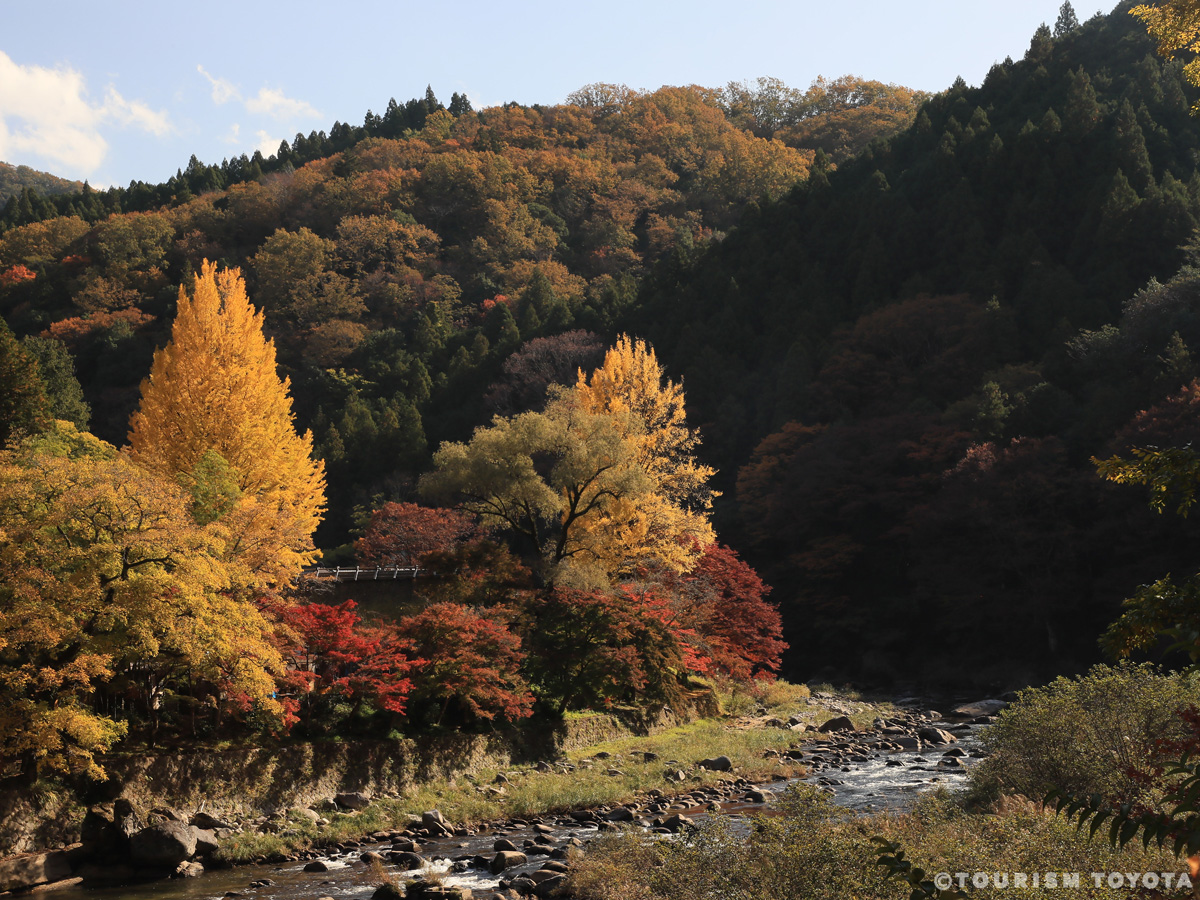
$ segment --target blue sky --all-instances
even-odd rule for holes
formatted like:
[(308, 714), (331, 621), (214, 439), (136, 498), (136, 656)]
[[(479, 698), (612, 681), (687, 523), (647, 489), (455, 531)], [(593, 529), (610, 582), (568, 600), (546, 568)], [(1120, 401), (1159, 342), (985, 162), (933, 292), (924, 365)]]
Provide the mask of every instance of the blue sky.
[[(0, 159), (101, 185), (164, 181), (195, 154), (206, 163), (260, 148), (269, 153), (299, 132), (328, 129), (336, 119), (360, 124), (367, 109), (382, 112), (391, 96), (403, 103), (431, 86), (444, 103), (455, 91), (467, 94), (476, 109), (507, 102), (554, 104), (582, 85), (603, 81), (650, 89), (666, 84), (698, 84), (714, 87), (767, 75), (804, 89), (818, 76), (852, 74), (931, 91), (946, 89), (958, 74), (977, 85), (995, 61), (1022, 56), (1038, 23), (1054, 24), (1061, 0), (934, 0), (912, 4), (867, 0), (853, 3), (765, 0), (666, 2), (659, 0), (488, 2), (469, 0), (366, 2), (362, 0), (275, 3), (217, 0), (196, 4), (126, 0), (4, 0), (0, 44)], [(1097, 12), (1081, 3), (1074, 6), (1081, 21)]]

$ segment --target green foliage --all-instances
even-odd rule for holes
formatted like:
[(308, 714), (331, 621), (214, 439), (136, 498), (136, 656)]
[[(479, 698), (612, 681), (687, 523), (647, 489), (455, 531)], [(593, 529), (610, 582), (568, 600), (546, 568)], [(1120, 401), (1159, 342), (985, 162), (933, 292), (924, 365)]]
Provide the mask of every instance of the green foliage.
[(49, 411), (44, 386), (39, 376), (36, 359), (22, 347), (5, 321), (0, 318), (0, 447), (14, 437), (40, 430), (46, 420)]
[(913, 864), (899, 843), (880, 837), (875, 837), (871, 840), (878, 845), (879, 856), (876, 862), (886, 870), (888, 877), (898, 879), (911, 887), (910, 900), (957, 900), (968, 897), (963, 891), (951, 888), (938, 888), (923, 868)]
[(1106, 837), (1111, 846), (1122, 849), (1140, 834), (1144, 850), (1153, 842), (1160, 848), (1170, 847), (1175, 856), (1200, 854), (1200, 762), (1186, 754), (1176, 762), (1167, 766), (1162, 774), (1170, 785), (1161, 801), (1167, 808), (1165, 812), (1126, 802), (1118, 805), (1098, 794), (1083, 797), (1069, 792), (1054, 790), (1047, 795), (1046, 803), (1054, 803), (1057, 812), (1082, 830), (1086, 825), (1090, 840), (1107, 825)]
[(76, 376), (74, 359), (65, 344), (57, 339), (39, 336), (27, 336), (21, 340), (21, 345), (37, 362), (38, 371), (43, 383), (47, 402), (47, 414), (50, 418), (68, 421), (81, 430), (87, 430), (91, 409), (84, 397), (83, 390)]
[(991, 800), (1005, 793), (1039, 799), (1053, 790), (1079, 796), (1095, 794), (1121, 802), (1134, 802), (1146, 791), (1143, 777), (1160, 760), (1154, 742), (1184, 735), (1178, 712), (1200, 700), (1200, 677), (1163, 673), (1151, 666), (1122, 663), (1116, 666), (1096, 666), (1085, 675), (1072, 678), (1060, 677), (1045, 687), (1021, 691), (1018, 701), (1002, 712), (981, 739), (989, 756), (971, 771), (971, 788), (975, 797)]

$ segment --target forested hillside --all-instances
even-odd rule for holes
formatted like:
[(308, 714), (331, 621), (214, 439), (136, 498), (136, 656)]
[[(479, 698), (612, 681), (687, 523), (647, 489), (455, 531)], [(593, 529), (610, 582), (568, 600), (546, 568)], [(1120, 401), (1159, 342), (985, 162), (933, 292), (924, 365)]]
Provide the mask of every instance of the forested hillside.
[(41, 172), (24, 165), (16, 165), (0, 162), (0, 199), (6, 206), (10, 199), (19, 195), (25, 190), (46, 196), (73, 193), (81, 190), (84, 186), (78, 182), (60, 178), (49, 173)]
[[(1163, 61), (1124, 3), (1109, 15), (1038, 30), (1023, 60), (997, 63), (979, 88), (959, 81), (936, 97), (861, 79), (820, 80), (803, 92), (771, 79), (719, 89), (669, 86), (649, 93), (601, 83), (581, 89), (561, 105), (475, 110), (458, 94), (445, 109), (432, 94), (284, 144), (276, 155), (189, 166), (165, 185), (12, 198), (0, 218), (0, 313), (41, 361), (49, 392), (97, 435), (121, 445), (154, 349), (165, 343), (180, 285), (207, 260), (241, 268), (294, 395), (298, 426), (310, 429), (328, 481), (329, 510), (316, 538), (328, 561), (352, 559), (352, 541), (386, 503), (409, 503), (441, 442), (465, 440), (494, 414), (556, 414), (545, 387), (593, 369), (621, 332), (649, 339), (673, 377), (683, 377), (700, 463), (716, 469), (715, 522), (723, 540), (746, 553), (774, 587), (790, 633), (792, 671), (887, 679), (951, 677), (969, 663), (980, 681), (1073, 667), (1095, 657), (1097, 636), (1138, 582), (1185, 565), (1194, 535), (1149, 514), (1136, 491), (1103, 484), (1090, 460), (1144, 443), (1187, 441), (1200, 328), (1193, 234), (1200, 217), (1200, 132), (1180, 64)], [(72, 396), (71, 361), (87, 397)]]
[(639, 276), (656, 260), (712, 242), (736, 223), (747, 201), (780, 197), (805, 177), (816, 152), (804, 145), (811, 139), (835, 149), (910, 122), (922, 94), (861, 79), (844, 78), (799, 92), (773, 80), (715, 90), (690, 87), (639, 93), (617, 85), (590, 85), (556, 108), (508, 106), (475, 113), (457, 94), (445, 110), (432, 95), (367, 116), (363, 126), (298, 137), (275, 156), (205, 166), (196, 161), (169, 183), (46, 199), (28, 193), (8, 204), (3, 217), (11, 225), (0, 239), (0, 312), (20, 334), (43, 334), (69, 345), (92, 408), (94, 433), (120, 444), (154, 345), (164, 343), (179, 283), (206, 258), (242, 267), (293, 384), (300, 424), (313, 429), (328, 471), (331, 509), (318, 541), (328, 548), (347, 540), (354, 505), (364, 515), (384, 500), (409, 499), (414, 478), (442, 439), (466, 437), (474, 426), (522, 401), (538, 353), (556, 358), (555, 380), (571, 377), (600, 350), (612, 334), (621, 311), (635, 302)]
[(1195, 535), (1137, 509), (1142, 495), (1102, 484), (1089, 460), (1141, 444), (1190, 441), (1198, 326), (1194, 231), (1200, 214), (1199, 129), (1188, 108), (1196, 96), (1177, 63), (1164, 62), (1124, 3), (1110, 15), (1038, 30), (1023, 61), (997, 63), (980, 88), (958, 83), (926, 104), (907, 133), (876, 143), (832, 174), (816, 165), (807, 184), (778, 203), (751, 210), (735, 233), (688, 266), (658, 268), (631, 319), (686, 380), (693, 418), (706, 436), (706, 460), (721, 469), (730, 495), (718, 523), (776, 586), (796, 636), (815, 627), (824, 636), (819, 648), (793, 641), (797, 655), (883, 676), (989, 666), (1067, 667), (1096, 656), (1096, 638), (1126, 595), (1155, 572), (1187, 569)]

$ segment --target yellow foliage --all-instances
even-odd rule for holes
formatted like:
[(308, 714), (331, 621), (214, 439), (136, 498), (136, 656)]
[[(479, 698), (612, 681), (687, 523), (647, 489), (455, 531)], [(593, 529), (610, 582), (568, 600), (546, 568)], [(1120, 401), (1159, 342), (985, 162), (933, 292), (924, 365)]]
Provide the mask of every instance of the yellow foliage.
[(220, 270), (206, 261), (190, 293), (181, 287), (171, 342), (156, 353), (149, 379), (143, 381), (141, 405), (132, 417), (129, 438), (133, 460), (158, 474), (187, 484), (204, 453), (215, 450), (233, 469), (241, 495), (234, 509), (220, 520), (230, 534), (229, 548), (257, 578), (281, 581), (316, 558), (311, 538), (324, 510), (324, 463), (312, 458), (312, 433), (296, 434), (287, 381), (277, 376), (274, 345), (262, 333), (263, 315), (250, 304), (238, 269)]
[(258, 701), (264, 709), (278, 711), (271, 674), (282, 670), (282, 661), (270, 642), (270, 626), (253, 604), (231, 589), (243, 578), (239, 564), (225, 560), (228, 534), (219, 524), (197, 525), (188, 511), (188, 495), (179, 487), (134, 464), (127, 455), (62, 421), (48, 432), (0, 455), (0, 666), (0, 759), (31, 755), (45, 770), (98, 772), (93, 755), (106, 749), (123, 734), (123, 727), (88, 709), (81, 702), (100, 684), (133, 666), (185, 673)]
[[(1200, 0), (1169, 0), (1169, 2), (1154, 4), (1141, 4), (1131, 9), (1130, 14), (1142, 20), (1151, 36), (1158, 42), (1159, 54), (1171, 58), (1181, 51), (1186, 51), (1192, 54), (1200, 53)], [(1200, 85), (1200, 56), (1195, 56), (1184, 65), (1184, 74), (1193, 85)], [(1200, 102), (1192, 107), (1193, 114), (1200, 114)]]
[(683, 387), (667, 379), (652, 349), (642, 340), (623, 335), (606, 354), (603, 364), (587, 377), (581, 370), (573, 392), (582, 410), (590, 413), (612, 415), (626, 430), (626, 436), (636, 443), (636, 460), (653, 485), (644, 497), (618, 499), (584, 527), (605, 533), (611, 563), (623, 558), (632, 563), (651, 556), (678, 571), (690, 569), (704, 547), (716, 540), (708, 516), (715, 494), (707, 485), (715, 470), (698, 463), (693, 452), (701, 440), (697, 431), (687, 426)]

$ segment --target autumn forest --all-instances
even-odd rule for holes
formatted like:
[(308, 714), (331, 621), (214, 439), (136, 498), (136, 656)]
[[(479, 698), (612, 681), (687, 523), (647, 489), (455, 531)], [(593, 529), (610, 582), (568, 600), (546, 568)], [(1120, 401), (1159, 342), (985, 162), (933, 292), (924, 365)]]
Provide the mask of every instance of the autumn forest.
[[(426, 95), (283, 143), (275, 154), (189, 164), (166, 183), (99, 190), (49, 178), (0, 183), (0, 668), (0, 769), (5, 776), (100, 770), (104, 753), (124, 743), (201, 740), (232, 734), (309, 737), (488, 728), (530, 717), (635, 703), (680, 704), (702, 679), (852, 681), (882, 687), (960, 684), (1003, 690), (1082, 670), (1108, 653), (1157, 653), (1157, 621), (1109, 629), (1140, 585), (1193, 572), (1196, 522), (1162, 515), (1146, 504), (1145, 472), (1120, 465), (1145, 448), (1185, 447), (1200, 435), (1200, 122), (1190, 112), (1200, 92), (1121, 4), (1113, 13), (1039, 28), (1023, 58), (996, 64), (980, 87), (958, 82), (933, 95), (848, 75), (796, 88), (770, 78), (718, 88), (585, 85), (559, 105), (473, 109), (466, 97)], [(418, 608), (390, 618), (314, 593), (299, 574), (314, 564), (419, 567)]]

